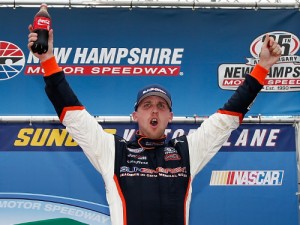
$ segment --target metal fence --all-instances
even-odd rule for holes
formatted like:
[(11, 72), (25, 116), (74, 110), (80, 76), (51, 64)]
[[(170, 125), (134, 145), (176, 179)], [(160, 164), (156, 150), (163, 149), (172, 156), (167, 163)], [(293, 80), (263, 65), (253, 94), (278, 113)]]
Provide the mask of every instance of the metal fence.
[[(156, 8), (190, 8), (194, 9), (199, 8), (218, 8), (241, 9), (281, 9), (285, 8), (292, 9), (300, 9), (300, 0), (234, 0), (54, 0), (50, 1), (43, 1), (51, 7), (67, 7), (71, 9), (73, 7), (97, 8), (98, 7), (126, 7), (130, 9), (137, 7)], [(39, 7), (41, 2), (36, 0), (12, 0), (6, 1), (4, 0), (0, 2), (0, 7), (11, 7), (15, 8), (20, 7)]]

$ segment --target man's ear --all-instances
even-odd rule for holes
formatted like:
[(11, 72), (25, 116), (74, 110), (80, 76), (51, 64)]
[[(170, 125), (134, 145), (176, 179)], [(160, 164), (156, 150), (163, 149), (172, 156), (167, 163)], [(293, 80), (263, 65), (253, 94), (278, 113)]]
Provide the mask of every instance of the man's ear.
[(169, 122), (172, 122), (173, 118), (173, 112), (170, 112)]
[(135, 111), (132, 113), (132, 117), (134, 121), (137, 121), (137, 112)]

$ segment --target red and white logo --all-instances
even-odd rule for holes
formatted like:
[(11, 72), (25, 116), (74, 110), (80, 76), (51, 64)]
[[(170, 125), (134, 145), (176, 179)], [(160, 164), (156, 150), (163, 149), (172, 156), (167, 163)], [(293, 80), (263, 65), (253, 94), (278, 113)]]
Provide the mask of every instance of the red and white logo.
[(20, 48), (16, 45), (12, 43), (5, 41), (0, 41), (0, 80), (7, 80), (12, 78), (18, 75), (22, 70), (25, 64), (25, 59), (24, 54)]
[[(270, 37), (273, 37), (278, 43), (281, 47), (282, 51), (282, 56), (292, 56), (296, 54), (299, 49), (299, 41), (298, 37), (291, 33), (280, 31), (276, 31), (271, 33), (270, 32)], [(254, 58), (258, 58), (259, 56), (262, 45), (265, 39), (265, 35), (261, 35), (254, 40), (250, 46), (250, 51), (252, 55)]]
[(50, 18), (44, 17), (38, 17), (34, 18), (34, 20), (33, 25), (34, 29), (43, 29), (50, 30), (51, 25), (51, 21)]
[(45, 26), (50, 25), (50, 20), (48, 19), (39, 18), (37, 22), (38, 25), (40, 26), (47, 25)]
[[(300, 46), (300, 42), (297, 36), (291, 33), (283, 31), (275, 31), (268, 34), (275, 39), (281, 47), (282, 51), (282, 55), (277, 63), (271, 68), (267, 77), (266, 78), (263, 89), (262, 91), (271, 92), (279, 92), (300, 91), (300, 56), (295, 55), (298, 51)], [(247, 62), (243, 64), (221, 64), (218, 69), (218, 79), (220, 88), (226, 90), (235, 90), (244, 80), (245, 75), (251, 73), (254, 67), (259, 61), (259, 56), (261, 48), (266, 36), (263, 34), (256, 38), (250, 45), (250, 52), (252, 56), (251, 58), (247, 58)]]

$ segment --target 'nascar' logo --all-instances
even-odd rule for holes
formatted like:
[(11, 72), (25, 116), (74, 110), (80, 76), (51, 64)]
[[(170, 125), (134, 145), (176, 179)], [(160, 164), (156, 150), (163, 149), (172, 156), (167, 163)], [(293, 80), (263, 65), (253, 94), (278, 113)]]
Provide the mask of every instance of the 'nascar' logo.
[[(300, 42), (297, 36), (291, 33), (282, 31), (276, 31), (268, 33), (280, 45), (282, 50), (282, 54), (279, 60), (270, 70), (268, 75), (265, 80), (264, 87), (262, 91), (275, 92), (298, 91), (300, 90), (300, 56), (295, 55), (298, 51), (300, 46)], [(220, 65), (218, 71), (219, 81), (219, 85), (222, 89), (229, 90), (235, 90), (244, 80), (245, 75), (251, 73), (255, 65), (258, 64), (260, 51), (266, 36), (265, 34), (258, 37), (251, 43), (250, 48), (250, 52), (253, 58), (247, 58), (248, 62), (244, 64), (224, 64)]]
[(267, 186), (282, 185), (284, 172), (283, 170), (275, 170), (253, 171), (243, 170), (240, 170), (236, 171), (212, 171), (210, 183), (211, 186), (251, 186), (253, 185), (258, 186)]
[(25, 59), (24, 54), (20, 48), (16, 45), (12, 43), (4, 41), (0, 41), (0, 80), (5, 80), (10, 79), (18, 75), (22, 70), (25, 64)]

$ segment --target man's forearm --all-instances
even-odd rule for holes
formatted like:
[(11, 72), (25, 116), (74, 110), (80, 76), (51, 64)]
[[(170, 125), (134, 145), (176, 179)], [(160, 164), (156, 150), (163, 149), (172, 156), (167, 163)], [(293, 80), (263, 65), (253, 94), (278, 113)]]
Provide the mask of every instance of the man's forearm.
[(69, 85), (62, 70), (57, 64), (55, 58), (51, 58), (46, 61), (42, 62), (42, 66), (45, 72), (44, 80), (45, 80), (46, 85), (45, 90), (57, 113), (60, 118), (61, 120), (62, 118), (62, 114), (65, 108), (68, 107), (78, 107), (83, 108), (82, 104), (79, 101), (77, 97)]

